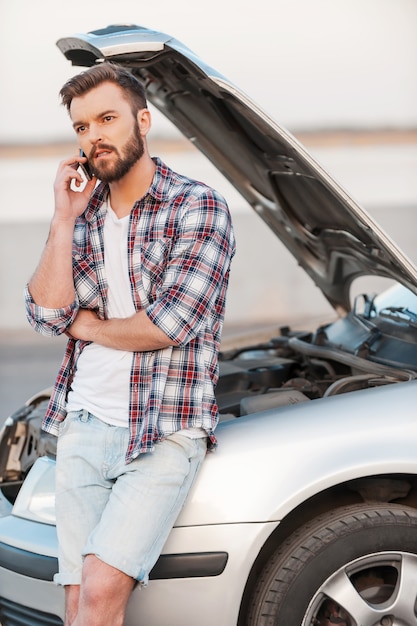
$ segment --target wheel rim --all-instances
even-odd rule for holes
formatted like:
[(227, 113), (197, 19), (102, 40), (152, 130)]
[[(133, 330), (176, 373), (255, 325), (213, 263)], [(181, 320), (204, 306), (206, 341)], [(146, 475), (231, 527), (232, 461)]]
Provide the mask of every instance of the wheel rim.
[(335, 624), (342, 626), (417, 626), (417, 555), (409, 553), (395, 552), (384, 552), (368, 555), (350, 562), (331, 575), (319, 588), (312, 599), (301, 626), (331, 626)]

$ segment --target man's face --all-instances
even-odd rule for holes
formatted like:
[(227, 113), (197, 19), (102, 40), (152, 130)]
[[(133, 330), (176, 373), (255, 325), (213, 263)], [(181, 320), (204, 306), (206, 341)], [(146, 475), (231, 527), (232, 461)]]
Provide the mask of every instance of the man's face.
[(140, 131), (137, 119), (133, 115), (129, 102), (124, 98), (122, 89), (117, 85), (107, 82), (93, 89), (82, 97), (74, 98), (71, 104), (70, 113), (80, 146), (88, 157), (89, 164), (93, 174), (104, 182), (110, 183), (119, 180), (125, 176), (144, 153), (144, 143)]

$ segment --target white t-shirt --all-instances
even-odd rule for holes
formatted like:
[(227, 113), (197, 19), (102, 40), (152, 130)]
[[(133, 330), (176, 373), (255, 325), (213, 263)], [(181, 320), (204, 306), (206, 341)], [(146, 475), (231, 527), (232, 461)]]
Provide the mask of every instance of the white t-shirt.
[[(129, 386), (133, 352), (118, 350), (91, 343), (83, 351), (78, 360), (74, 379), (68, 396), (67, 411), (85, 409), (107, 423), (117, 426), (128, 426), (129, 412)], [(105, 269), (108, 285), (108, 318), (125, 318), (135, 314), (128, 271), (127, 242), (129, 223), (129, 215), (119, 219), (108, 203), (103, 232), (105, 259)]]

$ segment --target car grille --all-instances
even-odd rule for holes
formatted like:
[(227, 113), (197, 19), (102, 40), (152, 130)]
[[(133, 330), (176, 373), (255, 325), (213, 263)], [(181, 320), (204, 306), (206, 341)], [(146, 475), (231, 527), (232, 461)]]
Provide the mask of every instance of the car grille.
[(23, 606), (0, 597), (0, 622), (1, 626), (63, 626), (63, 621), (58, 617), (49, 613), (38, 611), (32, 608)]

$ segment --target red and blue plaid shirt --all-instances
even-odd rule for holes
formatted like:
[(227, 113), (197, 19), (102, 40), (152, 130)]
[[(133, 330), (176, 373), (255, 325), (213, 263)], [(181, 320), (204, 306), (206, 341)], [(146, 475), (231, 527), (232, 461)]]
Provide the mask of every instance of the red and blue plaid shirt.
[[(129, 421), (130, 439), (126, 457), (127, 461), (153, 449), (154, 444), (175, 431), (186, 428), (201, 427), (207, 432), (212, 446), (216, 443), (214, 432), (218, 419), (218, 411), (214, 392), (218, 377), (218, 354), (225, 307), (225, 300), (231, 261), (235, 251), (235, 244), (228, 206), (221, 195), (205, 185), (175, 173), (155, 158), (156, 172), (147, 194), (135, 203), (130, 215), (127, 249), (132, 297), (137, 311), (145, 309), (150, 320), (175, 342), (176, 346), (154, 351), (133, 353), (130, 381)], [(60, 309), (48, 309), (35, 305), (27, 288), (26, 299), (28, 319), (37, 332), (47, 335), (64, 334), (75, 318), (79, 308), (94, 309), (102, 320), (107, 318), (107, 284), (104, 265), (103, 230), (108, 185), (99, 184), (93, 194), (85, 213), (76, 221), (73, 244), (73, 271), (76, 299), (70, 306)], [(87, 343), (79, 340), (69, 339), (43, 425), (44, 430), (56, 435), (66, 414), (66, 401), (79, 355)]]

